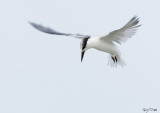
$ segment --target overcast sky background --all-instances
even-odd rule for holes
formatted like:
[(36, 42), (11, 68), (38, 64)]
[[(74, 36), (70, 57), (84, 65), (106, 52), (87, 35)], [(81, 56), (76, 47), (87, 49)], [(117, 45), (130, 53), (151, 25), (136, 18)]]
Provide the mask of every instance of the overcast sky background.
[[(160, 51), (160, 12), (160, 0), (76, 0), (1, 0), (0, 5), (0, 113), (143, 113), (142, 108), (155, 108), (159, 110), (155, 113), (160, 113)], [(120, 47), (121, 49), (122, 55), (126, 63), (126, 67), (111, 68), (108, 64), (108, 54), (92, 49), (87, 51), (81, 64), (80, 60), (80, 44), (81, 40), (62, 36), (49, 35), (38, 31), (31, 27), (27, 21), (31, 21), (48, 26), (63, 32), (88, 34), (95, 35), (105, 35), (110, 31), (118, 29), (128, 22), (134, 15), (140, 16), (140, 22), (143, 26), (139, 27), (137, 34)]]

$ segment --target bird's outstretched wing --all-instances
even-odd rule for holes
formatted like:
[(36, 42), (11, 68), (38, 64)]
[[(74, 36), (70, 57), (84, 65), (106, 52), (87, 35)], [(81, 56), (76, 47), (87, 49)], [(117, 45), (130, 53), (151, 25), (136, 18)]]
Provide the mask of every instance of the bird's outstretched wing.
[(31, 22), (29, 22), (32, 26), (40, 31), (50, 34), (57, 35), (61, 35), (74, 37), (82, 39), (84, 38), (91, 37), (88, 35), (76, 34), (64, 33), (58, 32), (48, 27), (42, 26), (42, 25)]
[(132, 37), (136, 32), (138, 27), (142, 26), (137, 24), (140, 22), (139, 21), (139, 17), (138, 19), (135, 15), (127, 24), (120, 29), (110, 32), (109, 34), (100, 38), (100, 39), (108, 41), (113, 41), (118, 43), (121, 44), (121, 43), (126, 41), (127, 39)]

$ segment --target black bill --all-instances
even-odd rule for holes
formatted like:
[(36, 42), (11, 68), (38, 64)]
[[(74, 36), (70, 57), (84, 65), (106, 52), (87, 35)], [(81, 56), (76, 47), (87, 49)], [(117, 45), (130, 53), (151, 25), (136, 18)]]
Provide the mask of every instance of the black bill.
[(81, 54), (81, 62), (82, 62), (85, 51), (82, 51)]

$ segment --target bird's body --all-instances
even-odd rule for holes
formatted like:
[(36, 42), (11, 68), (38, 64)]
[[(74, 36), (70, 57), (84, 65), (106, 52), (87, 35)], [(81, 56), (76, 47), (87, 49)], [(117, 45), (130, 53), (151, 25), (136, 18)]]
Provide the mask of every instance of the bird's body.
[[(115, 44), (111, 41), (105, 41), (100, 38), (102, 37), (91, 37), (87, 42), (87, 44), (85, 50), (85, 51), (91, 48), (93, 48), (100, 51), (104, 52), (109, 53), (111, 58), (115, 58), (115, 56), (117, 59), (117, 64), (119, 62), (122, 66), (126, 64), (123, 62), (121, 56), (120, 58), (121, 54), (120, 51), (116, 45), (117, 44)], [(116, 60), (116, 58), (115, 61), (113, 59), (111, 59), (110, 59), (111, 60), (110, 62), (107, 62), (112, 66), (114, 66), (115, 63), (114, 63)], [(112, 63), (112, 60), (113, 60), (113, 61)]]
[(86, 50), (90, 48), (92, 48), (105, 52), (113, 54), (116, 52), (114, 51), (119, 51), (116, 49), (118, 49), (114, 43), (107, 41), (100, 40), (102, 39), (99, 37), (91, 37), (88, 41), (87, 43)]
[(56, 35), (61, 35), (70, 36), (82, 39), (81, 46), (82, 53), (81, 60), (82, 61), (85, 51), (91, 48), (97, 49), (97, 50), (105, 52), (110, 54), (109, 57), (108, 63), (112, 66), (116, 66), (115, 67), (118, 65), (124, 66), (125, 64), (122, 58), (121, 59), (121, 55), (120, 51), (114, 42), (121, 44), (123, 42), (124, 42), (133, 35), (135, 34), (137, 29), (140, 25), (138, 25), (139, 21), (140, 20), (136, 17), (133, 17), (126, 25), (119, 29), (111, 32), (108, 35), (100, 37), (96, 37), (88, 35), (73, 34), (65, 33), (58, 32), (52, 29), (39, 25), (40, 24), (30, 23), (30, 24), (37, 29), (43, 32)]

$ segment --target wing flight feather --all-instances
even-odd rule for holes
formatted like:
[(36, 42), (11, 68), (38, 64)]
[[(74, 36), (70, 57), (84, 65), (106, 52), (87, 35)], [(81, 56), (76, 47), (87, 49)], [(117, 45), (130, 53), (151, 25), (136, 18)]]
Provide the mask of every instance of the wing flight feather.
[(100, 38), (103, 40), (112, 41), (119, 43), (120, 45), (121, 43), (126, 41), (127, 39), (132, 37), (136, 32), (138, 27), (142, 26), (138, 24), (139, 22), (139, 17), (138, 19), (135, 15), (128, 23), (121, 28), (117, 30), (111, 32), (107, 35)]
[(62, 33), (48, 27), (42, 26), (42, 25), (31, 22), (29, 22), (32, 26), (38, 30), (49, 34), (58, 35), (69, 36), (78, 38), (82, 39), (84, 38), (91, 37), (89, 35), (75, 34), (66, 33)]

